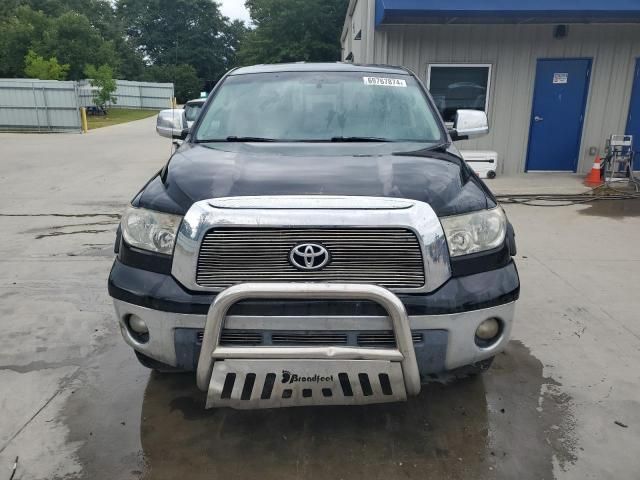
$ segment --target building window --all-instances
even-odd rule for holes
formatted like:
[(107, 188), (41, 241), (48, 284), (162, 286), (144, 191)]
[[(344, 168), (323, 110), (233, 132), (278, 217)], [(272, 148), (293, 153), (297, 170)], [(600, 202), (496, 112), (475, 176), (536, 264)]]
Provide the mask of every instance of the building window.
[(491, 77), (491, 65), (487, 64), (431, 64), (428, 71), (428, 87), (441, 114), (446, 122), (452, 124), (455, 118), (456, 111), (460, 109), (470, 109), (483, 111), (488, 113), (489, 98)]

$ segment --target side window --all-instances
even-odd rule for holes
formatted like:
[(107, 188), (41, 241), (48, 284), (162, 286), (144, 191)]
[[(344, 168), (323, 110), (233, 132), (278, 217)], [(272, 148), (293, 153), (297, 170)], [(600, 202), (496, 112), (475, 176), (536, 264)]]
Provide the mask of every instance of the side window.
[(185, 115), (187, 119), (187, 121), (191, 122), (195, 122), (197, 119), (202, 108), (202, 105), (194, 104), (196, 105), (187, 105), (185, 108)]
[(491, 65), (451, 64), (431, 64), (428, 71), (428, 87), (441, 114), (447, 123), (454, 123), (456, 111), (460, 109), (466, 109), (479, 110), (488, 113), (491, 76)]

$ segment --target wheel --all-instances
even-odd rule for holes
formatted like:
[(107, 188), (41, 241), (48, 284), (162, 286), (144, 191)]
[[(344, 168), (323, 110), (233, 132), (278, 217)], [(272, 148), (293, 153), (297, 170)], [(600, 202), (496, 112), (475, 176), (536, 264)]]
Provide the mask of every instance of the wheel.
[(134, 350), (134, 352), (140, 364), (145, 367), (152, 370), (162, 373), (175, 373), (182, 372), (182, 370), (164, 363), (160, 362), (149, 357), (139, 352)]
[(495, 179), (496, 177), (496, 172), (494, 171), (489, 171), (487, 174), (487, 178), (490, 179)]

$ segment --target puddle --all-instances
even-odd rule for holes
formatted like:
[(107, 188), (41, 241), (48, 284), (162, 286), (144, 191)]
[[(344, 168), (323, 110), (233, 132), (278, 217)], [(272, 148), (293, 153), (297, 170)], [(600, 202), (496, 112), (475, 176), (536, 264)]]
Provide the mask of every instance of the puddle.
[(191, 478), (208, 478), (211, 471), (219, 478), (241, 479), (412, 478), (445, 478), (473, 477), (482, 472), (482, 478), (494, 478), (496, 459), (487, 454), (488, 430), (488, 413), (485, 389), (481, 378), (464, 380), (449, 386), (438, 384), (426, 388), (420, 396), (405, 404), (345, 407), (303, 408), (255, 411), (203, 410), (204, 395), (195, 388), (192, 374), (169, 377), (153, 374), (146, 390), (142, 416), (141, 441), (147, 467), (144, 479), (171, 479), (181, 475)]
[(325, 479), (460, 478), (498, 480), (518, 478), (553, 479), (554, 464), (566, 469), (575, 461), (576, 442), (573, 430), (572, 402), (555, 380), (543, 377), (543, 365), (520, 343), (513, 341), (486, 375), (444, 385), (438, 383), (425, 386), (421, 395), (407, 403), (358, 407), (299, 408), (275, 410), (239, 411), (228, 409), (204, 410), (205, 395), (196, 388), (194, 374), (152, 374), (137, 365), (129, 349), (119, 343), (103, 352), (92, 367), (85, 369), (88, 384), (77, 391), (65, 409), (65, 418), (71, 429), (70, 441), (83, 441), (77, 453), (82, 463), (84, 477), (122, 478), (158, 480), (179, 478), (200, 479)]
[(498, 356), (490, 373), (484, 377), (487, 391), (487, 402), (491, 411), (490, 438), (491, 454), (501, 459), (499, 479), (524, 478), (553, 479), (553, 463), (557, 464), (561, 469), (566, 470), (576, 461), (577, 438), (574, 431), (573, 400), (562, 391), (561, 384), (551, 378), (543, 378), (543, 365), (536, 357), (532, 356), (526, 346), (516, 341), (511, 341), (506, 351)]
[(639, 199), (625, 200), (605, 200), (594, 202), (584, 209), (580, 210), (580, 214), (591, 216), (615, 218), (620, 219), (628, 217), (640, 217), (640, 197)]
[(496, 359), (495, 367), (485, 378), (477, 377), (446, 385), (432, 384), (425, 387), (421, 395), (405, 404), (358, 407), (303, 408), (263, 411), (203, 410), (204, 395), (195, 388), (193, 375), (152, 375), (146, 389), (142, 410), (141, 440), (146, 466), (145, 479), (167, 479), (185, 475), (191, 478), (208, 478), (208, 472), (216, 472), (216, 477), (245, 479), (332, 478), (425, 478), (426, 473), (433, 478), (462, 478), (507, 479), (529, 477), (552, 480), (554, 461), (565, 467), (575, 460), (571, 399), (563, 394), (557, 382), (543, 377), (543, 366), (521, 343), (512, 342), (507, 351)]

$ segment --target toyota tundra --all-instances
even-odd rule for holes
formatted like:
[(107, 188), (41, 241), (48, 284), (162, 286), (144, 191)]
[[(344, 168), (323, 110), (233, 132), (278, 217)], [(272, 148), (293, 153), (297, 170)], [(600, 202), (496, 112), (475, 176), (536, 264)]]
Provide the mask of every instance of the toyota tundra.
[(143, 187), (123, 214), (115, 249), (117, 255), (108, 281), (122, 335), (143, 365), (159, 371), (194, 371), (198, 387), (206, 394), (206, 407), (256, 408), (394, 402), (418, 395), (423, 385), (440, 375), (483, 372), (509, 341), (520, 284), (513, 257), (516, 252), (514, 231), (492, 193), (463, 160), (452, 141), (487, 134), (488, 124), (485, 112), (459, 109), (452, 127), (447, 129), (427, 90), (416, 75), (402, 68), (334, 63), (269, 65), (240, 68), (229, 72), (214, 89), (192, 128), (165, 133), (184, 141), (163, 168)]

